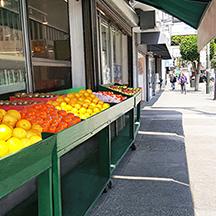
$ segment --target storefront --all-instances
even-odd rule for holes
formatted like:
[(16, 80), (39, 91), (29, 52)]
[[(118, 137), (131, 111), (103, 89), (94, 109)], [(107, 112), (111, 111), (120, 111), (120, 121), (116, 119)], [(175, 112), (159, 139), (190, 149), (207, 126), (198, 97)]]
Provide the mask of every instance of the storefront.
[[(1, 80), (0, 84), (2, 89), (1, 94), (3, 94), (18, 91), (47, 91), (72, 87), (71, 86), (71, 62), (70, 41), (68, 15), (68, 4), (66, 1), (58, 0), (52, 1), (48, 0), (38, 1), (22, 1), (10, 0), (1, 2), (0, 10), (1, 14), (1, 44), (0, 51), (1, 55), (0, 59), (2, 63), (1, 66)], [(57, 12), (61, 18), (61, 19), (56, 18)]]

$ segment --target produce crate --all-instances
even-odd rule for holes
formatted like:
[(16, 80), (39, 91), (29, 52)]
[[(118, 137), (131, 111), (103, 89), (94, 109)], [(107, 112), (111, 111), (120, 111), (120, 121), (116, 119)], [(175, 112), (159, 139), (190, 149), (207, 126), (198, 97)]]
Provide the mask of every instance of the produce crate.
[(0, 199), (11, 193), (32, 179), (32, 178), (37, 177), (38, 181), (38, 215), (50, 216), (53, 215), (52, 190), (52, 156), (54, 148), (56, 141), (56, 137), (51, 135), (45, 139), (18, 152), (0, 159)]

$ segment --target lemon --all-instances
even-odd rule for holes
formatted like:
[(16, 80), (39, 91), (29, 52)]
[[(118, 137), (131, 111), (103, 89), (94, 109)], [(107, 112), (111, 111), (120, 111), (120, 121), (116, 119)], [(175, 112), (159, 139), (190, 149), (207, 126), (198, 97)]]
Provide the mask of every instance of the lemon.
[(16, 129), (15, 127), (12, 134), (14, 138), (15, 137), (21, 139), (26, 137), (27, 136), (27, 132), (22, 128), (17, 127)]
[(12, 135), (12, 129), (8, 126), (4, 124), (0, 124), (0, 140), (5, 140), (9, 139)]
[(9, 149), (9, 152), (12, 153), (16, 152), (20, 150), (24, 147), (20, 139), (19, 139), (15, 137), (11, 137), (11, 138), (7, 140), (7, 144)]
[(23, 147), (27, 147), (31, 145), (31, 143), (29, 139), (27, 138), (23, 138), (22, 140), (21, 138), (21, 142), (23, 146)]
[(42, 138), (40, 136), (36, 135), (32, 136), (31, 136), (29, 140), (31, 144), (34, 144), (42, 140)]
[(5, 156), (9, 153), (9, 149), (7, 143), (5, 141), (1, 140), (0, 141), (0, 158)]
[(85, 114), (86, 112), (86, 108), (83, 107), (79, 109), (79, 113), (81, 114)]

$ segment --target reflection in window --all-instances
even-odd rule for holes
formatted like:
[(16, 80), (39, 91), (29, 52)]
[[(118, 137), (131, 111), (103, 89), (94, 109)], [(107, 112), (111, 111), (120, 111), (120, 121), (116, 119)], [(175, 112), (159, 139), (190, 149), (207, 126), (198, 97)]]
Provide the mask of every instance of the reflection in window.
[(112, 32), (112, 42), (113, 50), (112, 63), (113, 75), (114, 79), (113, 81), (117, 83), (122, 83), (122, 33), (113, 29)]
[[(71, 66), (70, 62), (71, 58), (70, 49), (69, 26), (68, 15), (68, 5), (67, 1), (59, 0), (28, 0), (28, 12), (29, 16), (30, 32), (32, 52), (32, 58), (34, 74), (34, 90), (36, 91), (41, 90), (41, 85), (36, 82), (44, 81), (48, 82), (46, 90), (66, 88), (71, 88)], [(55, 81), (57, 78), (61, 79), (61, 74), (65, 74), (65, 71), (68, 71), (66, 75), (69, 79), (69, 86), (68, 84), (68, 80), (62, 80), (63, 85)], [(49, 73), (49, 77), (42, 74), (44, 73), (39, 73), (38, 66), (40, 66), (40, 71), (46, 71), (45, 74)]]
[(23, 52), (23, 35), (21, 27), (20, 13), (19, 6), (19, 0), (5, 0), (0, 2), (0, 61), (0, 94), (17, 91), (24, 90), (26, 89), (25, 79), (25, 60)]
[(101, 26), (101, 54), (102, 72), (102, 78), (103, 84), (106, 84), (112, 82), (112, 78), (111, 73), (109, 55), (109, 45), (110, 47), (109, 40), (109, 30), (107, 26), (103, 24)]

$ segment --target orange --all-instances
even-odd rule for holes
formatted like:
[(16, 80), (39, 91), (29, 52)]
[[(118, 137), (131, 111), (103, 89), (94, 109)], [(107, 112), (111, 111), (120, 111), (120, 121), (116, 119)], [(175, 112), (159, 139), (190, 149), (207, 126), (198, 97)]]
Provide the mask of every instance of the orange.
[(43, 130), (43, 128), (38, 124), (33, 124), (31, 128), (32, 129), (36, 130), (40, 132), (44, 131)]
[(16, 125), (17, 120), (18, 119), (13, 116), (9, 114), (6, 114), (3, 118), (2, 123), (10, 126), (13, 127)]
[(7, 113), (8, 114), (14, 117), (18, 120), (22, 119), (21, 118), (21, 114), (16, 110), (8, 110)]
[(7, 112), (3, 109), (0, 109), (0, 113), (4, 116), (6, 113)]
[(4, 116), (0, 111), (0, 122), (1, 122)]
[(19, 120), (16, 124), (16, 126), (22, 128), (26, 130), (29, 130), (31, 128), (31, 124), (28, 120), (24, 119)]
[(105, 103), (103, 101), (99, 101), (98, 104), (103, 105)]
[(5, 156), (9, 153), (9, 149), (7, 143), (5, 141), (1, 140), (0, 141), (0, 158)]
[(96, 104), (100, 101), (99, 100), (98, 98), (95, 98), (92, 102)]
[(22, 149), (23, 148), (23, 144), (22, 144), (21, 140), (15, 137), (11, 137), (11, 138), (7, 140), (7, 143), (9, 150), (10, 153), (13, 153)]
[(8, 126), (4, 124), (0, 124), (0, 140), (5, 140), (9, 139), (12, 135), (12, 129)]
[(69, 97), (65, 97), (64, 100), (65, 102), (69, 103), (70, 102), (70, 98)]
[(42, 140), (42, 138), (40, 136), (34, 135), (35, 136), (31, 136), (30, 139), (29, 139), (31, 144), (32, 144), (36, 143)]
[(15, 137), (21, 139), (26, 137), (27, 136), (27, 132), (22, 128), (17, 127), (16, 129), (15, 127), (12, 134), (14, 138)]
[(85, 102), (82, 106), (87, 109), (89, 105), (86, 103)]

